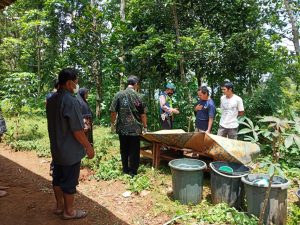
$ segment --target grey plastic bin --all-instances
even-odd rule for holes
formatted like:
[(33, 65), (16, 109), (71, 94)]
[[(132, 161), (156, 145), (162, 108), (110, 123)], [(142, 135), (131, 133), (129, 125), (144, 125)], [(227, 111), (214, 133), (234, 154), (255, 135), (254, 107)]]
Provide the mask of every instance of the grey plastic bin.
[(202, 198), (203, 182), (203, 170), (207, 167), (205, 162), (195, 159), (181, 158), (183, 159), (176, 159), (169, 162), (169, 165), (171, 169), (172, 175), (173, 196), (175, 200), (177, 200), (183, 204), (195, 204), (199, 203)]
[[(211, 183), (212, 203), (217, 204), (223, 202), (227, 203), (228, 205), (236, 208), (240, 208), (243, 206), (243, 202), (244, 194), (243, 185), (241, 181), (241, 177), (249, 175), (250, 168), (241, 164), (230, 162), (217, 161), (210, 163), (211, 172), (210, 170), (211, 178)], [(233, 169), (233, 173), (228, 173), (222, 172), (218, 169), (223, 166), (228, 166)]]
[[(264, 224), (268, 225), (269, 224), (283, 225), (286, 224), (287, 216), (287, 190), (289, 186), (289, 181), (286, 179), (279, 176), (274, 176), (269, 198), (264, 217)], [(244, 182), (247, 205), (247, 210), (248, 214), (252, 214), (259, 217), (261, 209), (262, 209), (268, 186), (258, 184), (254, 182), (259, 179), (269, 179), (269, 176), (265, 174), (251, 174), (242, 178), (243, 184)]]

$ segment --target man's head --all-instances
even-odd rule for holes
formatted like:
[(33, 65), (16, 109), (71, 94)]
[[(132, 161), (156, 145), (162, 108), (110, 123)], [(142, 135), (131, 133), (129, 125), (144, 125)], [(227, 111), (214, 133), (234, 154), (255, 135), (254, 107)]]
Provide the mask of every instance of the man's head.
[(54, 89), (58, 90), (57, 89), (59, 88), (59, 83), (57, 79), (54, 81)]
[(87, 88), (84, 87), (79, 89), (78, 93), (82, 98), (82, 99), (86, 101), (88, 99), (88, 95), (89, 91)]
[(137, 87), (139, 82), (139, 78), (136, 76), (132, 75), (130, 76), (129, 76), (127, 80), (127, 84), (133, 86), (135, 90)]
[(74, 69), (68, 68), (61, 70), (58, 77), (58, 83), (60, 88), (63, 88), (71, 92), (71, 93), (75, 93), (77, 92), (79, 88), (78, 83), (77, 73)]
[(221, 87), (221, 89), (224, 95), (229, 96), (233, 94), (233, 84), (230, 82), (225, 82)]
[(176, 88), (174, 84), (172, 83), (167, 83), (165, 87), (166, 87), (165, 93), (169, 95), (167, 96), (172, 96), (175, 92)]
[(200, 99), (201, 100), (208, 100), (209, 96), (209, 91), (207, 87), (208, 86), (203, 86), (199, 88), (198, 89), (198, 93), (197, 91), (198, 96)]

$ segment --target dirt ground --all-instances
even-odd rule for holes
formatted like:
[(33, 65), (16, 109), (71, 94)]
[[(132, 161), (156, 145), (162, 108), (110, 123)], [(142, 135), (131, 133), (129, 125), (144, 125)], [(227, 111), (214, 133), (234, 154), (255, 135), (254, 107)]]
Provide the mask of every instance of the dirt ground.
[(148, 225), (162, 224), (170, 219), (165, 215), (152, 216), (148, 210), (154, 204), (150, 194), (143, 197), (132, 194), (129, 198), (125, 198), (121, 195), (126, 191), (126, 186), (118, 181), (103, 181), (97, 182), (93, 180), (88, 180), (89, 172), (86, 170), (81, 171), (81, 179), (75, 201), (76, 208), (88, 210), (89, 214), (86, 218), (78, 220), (63, 221), (60, 217), (51, 213), (54, 206), (54, 196), (51, 184), (51, 178), (49, 175), (49, 159), (38, 158), (34, 152), (15, 152), (5, 145), (0, 143), (0, 186), (9, 186), (8, 193), (10, 195), (0, 198), (0, 225), (59, 225), (63, 224), (70, 225), (100, 225), (105, 224), (110, 225), (141, 224)]

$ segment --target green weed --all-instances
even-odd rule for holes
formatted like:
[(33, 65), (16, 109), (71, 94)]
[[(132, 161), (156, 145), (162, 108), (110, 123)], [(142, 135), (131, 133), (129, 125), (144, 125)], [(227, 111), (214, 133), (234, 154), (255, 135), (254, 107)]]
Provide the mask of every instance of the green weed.
[(129, 190), (133, 192), (138, 193), (142, 192), (142, 191), (150, 188), (151, 182), (149, 177), (145, 175), (138, 175), (131, 179), (129, 181)]

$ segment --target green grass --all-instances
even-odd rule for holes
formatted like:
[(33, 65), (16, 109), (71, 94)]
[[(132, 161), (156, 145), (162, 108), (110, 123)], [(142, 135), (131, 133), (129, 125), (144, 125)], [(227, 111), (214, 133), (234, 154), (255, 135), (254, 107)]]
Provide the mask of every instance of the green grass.
[[(94, 178), (98, 180), (120, 180), (126, 185), (127, 189), (133, 192), (139, 193), (144, 190), (150, 190), (152, 199), (155, 204), (150, 212), (155, 216), (165, 213), (172, 218), (183, 215), (175, 221), (182, 224), (193, 224), (197, 223), (204, 224), (257, 224), (257, 218), (246, 216), (246, 214), (224, 204), (212, 205), (209, 195), (205, 196), (201, 203), (195, 206), (189, 205), (182, 205), (178, 202), (174, 201), (170, 192), (172, 185), (170, 168), (164, 163), (159, 170), (153, 169), (150, 164), (150, 160), (142, 159), (142, 163), (139, 169), (139, 174), (132, 179), (128, 176), (121, 174), (121, 167), (118, 136), (110, 133), (110, 128), (96, 126), (94, 129), (94, 144), (96, 155), (94, 159), (90, 160), (84, 159), (82, 165), (90, 168), (95, 171)], [(7, 119), (8, 129), (8, 133), (5, 137), (6, 142), (16, 151), (28, 151), (32, 150), (36, 151), (39, 156), (46, 157), (50, 157), (49, 141), (48, 137), (46, 120), (42, 117), (32, 116), (21, 117), (18, 138), (14, 137), (15, 129), (14, 119)], [(299, 216), (300, 208), (295, 204), (289, 203), (288, 224), (293, 225), (299, 221)], [(208, 179), (205, 179), (204, 190), (210, 192)]]

